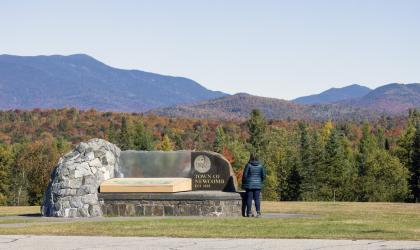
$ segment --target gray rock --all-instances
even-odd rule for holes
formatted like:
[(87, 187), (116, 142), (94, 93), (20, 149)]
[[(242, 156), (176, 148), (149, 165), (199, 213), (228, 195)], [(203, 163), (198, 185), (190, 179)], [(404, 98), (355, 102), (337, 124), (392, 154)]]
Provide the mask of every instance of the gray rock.
[(85, 176), (83, 179), (83, 185), (91, 185), (96, 183), (96, 179), (94, 175), (88, 175), (90, 176)]
[(72, 218), (77, 217), (78, 213), (76, 212), (79, 211), (75, 208), (68, 208), (64, 210), (64, 212), (65, 216), (63, 217), (67, 217)]
[(70, 201), (69, 202), (70, 206), (73, 208), (79, 208), (83, 207), (83, 202), (82, 204), (81, 197), (79, 196), (74, 196), (76, 197), (71, 197)]
[(82, 184), (82, 178), (77, 178), (75, 179), (69, 179), (65, 180), (61, 183), (61, 187), (64, 188), (69, 188), (74, 189), (79, 188)]
[(99, 186), (102, 181), (113, 178), (117, 169), (117, 161), (121, 151), (117, 146), (101, 139), (93, 139), (86, 142), (82, 142), (76, 146), (74, 150), (68, 153), (59, 159), (58, 163), (51, 176), (49, 184), (44, 196), (44, 200), (41, 209), (43, 216), (71, 217), (86, 217), (101, 216), (102, 214), (97, 195)]
[(81, 200), (83, 204), (87, 204), (91, 205), (98, 204), (98, 201), (97, 194), (88, 194), (83, 196), (82, 195)]
[(93, 160), (89, 162), (89, 166), (93, 169), (101, 168), (102, 167), (102, 163), (101, 162), (98, 158), (94, 158)]
[(92, 205), (90, 206), (89, 207), (89, 213), (92, 217), (101, 216), (102, 216), (102, 212), (100, 206), (98, 205)]
[(55, 194), (61, 197), (72, 196), (76, 195), (77, 191), (74, 189), (64, 188), (66, 189), (61, 189)]
[(90, 161), (94, 159), (95, 158), (94, 153), (92, 150), (91, 152), (89, 152), (85, 153), (85, 156), (83, 157), (83, 161)]
[(81, 217), (89, 217), (89, 213), (88, 208), (78, 208), (78, 213), (80, 216)]
[(82, 163), (76, 166), (74, 177), (77, 178), (79, 178), (87, 175), (91, 175), (92, 173), (91, 169), (90, 168), (88, 163), (86, 162), (82, 162)]

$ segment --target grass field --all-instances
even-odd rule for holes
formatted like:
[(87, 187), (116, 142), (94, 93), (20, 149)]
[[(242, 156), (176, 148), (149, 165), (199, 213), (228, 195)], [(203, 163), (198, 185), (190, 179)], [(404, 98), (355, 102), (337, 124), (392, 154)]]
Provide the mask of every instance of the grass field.
[[(195, 218), (189, 219), (172, 218), (158, 219), (154, 218), (136, 219), (116, 219), (101, 221), (88, 221), (66, 222), (50, 224), (44, 224), (34, 223), (45, 221), (41, 218), (37, 218), (29, 222), (26, 217), (18, 218), (13, 218), (14, 222), (6, 221), (12, 219), (3, 216), (12, 215), (38, 213), (40, 207), (0, 207), (0, 234), (37, 234), (60, 235), (99, 235), (122, 236), (158, 236), (181, 237), (211, 237), (298, 238), (360, 239), (415, 240), (420, 240), (420, 204), (382, 203), (348, 203), (308, 202), (263, 202), (263, 212), (316, 214), (320, 217), (306, 218), (277, 218), (273, 219), (263, 218), (259, 219), (253, 218), (205, 218), (199, 219)], [(13, 226), (13, 223), (20, 223), (25, 225)]]

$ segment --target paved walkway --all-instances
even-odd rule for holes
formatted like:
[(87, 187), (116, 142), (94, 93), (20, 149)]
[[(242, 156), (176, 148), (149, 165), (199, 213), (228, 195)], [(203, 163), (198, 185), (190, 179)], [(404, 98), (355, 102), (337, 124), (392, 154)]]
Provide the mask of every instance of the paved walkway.
[(309, 249), (313, 250), (318, 249), (347, 249), (351, 250), (366, 249), (420, 249), (420, 241), (392, 241), (370, 240), (359, 240), (355, 241), (349, 240), (333, 240), (311, 239), (230, 239), (178, 238), (150, 237), (100, 237), (78, 236), (30, 236), (20, 235), (16, 236), (10, 235), (0, 235), (0, 249), (31, 249), (35, 250), (42, 249), (123, 249), (142, 249), (159, 250), (163, 249), (174, 250), (183, 250), (198, 249), (202, 250), (213, 249), (211, 250), (220, 249), (283, 249), (292, 250)]

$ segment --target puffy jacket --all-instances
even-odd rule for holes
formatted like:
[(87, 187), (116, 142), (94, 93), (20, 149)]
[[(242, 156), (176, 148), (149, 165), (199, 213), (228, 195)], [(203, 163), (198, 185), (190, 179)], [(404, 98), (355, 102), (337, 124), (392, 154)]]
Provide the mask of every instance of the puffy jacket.
[(245, 189), (261, 189), (266, 176), (265, 170), (263, 166), (257, 161), (250, 161), (246, 166), (243, 173), (242, 182), (242, 188)]

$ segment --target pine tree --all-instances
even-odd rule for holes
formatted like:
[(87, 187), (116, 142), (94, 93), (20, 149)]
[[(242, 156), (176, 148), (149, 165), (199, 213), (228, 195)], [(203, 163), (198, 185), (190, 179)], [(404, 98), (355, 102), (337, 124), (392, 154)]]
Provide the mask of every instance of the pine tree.
[(412, 155), (410, 173), (410, 177), (409, 182), (410, 188), (413, 198), (414, 202), (420, 202), (420, 124), (417, 124), (416, 129), (415, 135), (413, 140), (412, 149)]
[(305, 183), (306, 187), (301, 189), (305, 189), (302, 194), (302, 200), (318, 200), (318, 188), (320, 185), (318, 176), (320, 176), (320, 171), (323, 167), (325, 161), (324, 156), (325, 155), (324, 148), (322, 144), (322, 139), (318, 132), (314, 132), (311, 143), (310, 147), (311, 157), (311, 165), (310, 172), (306, 178)]
[(227, 141), (227, 137), (224, 130), (223, 126), (219, 125), (216, 129), (216, 134), (214, 144), (214, 148), (215, 152), (221, 153), (226, 146)]
[(350, 163), (345, 153), (341, 139), (341, 136), (336, 129), (332, 129), (328, 139), (326, 143), (325, 150), (325, 156), (324, 163), (318, 174), (320, 174), (319, 179), (320, 184), (319, 193), (319, 198), (323, 200), (342, 200), (345, 196), (348, 183), (349, 182), (348, 175), (350, 168)]
[(137, 123), (134, 129), (134, 133), (132, 137), (132, 141), (133, 147), (136, 150), (142, 150), (149, 151), (154, 149), (153, 142), (153, 136), (151, 132), (147, 130), (147, 129), (142, 121), (139, 121), (141, 122)]
[(369, 125), (370, 124), (365, 123), (363, 126), (362, 133), (362, 137), (360, 141), (359, 141), (357, 158), (357, 162), (359, 174), (359, 176), (361, 176), (365, 175), (367, 166), (366, 167), (366, 163), (368, 160), (369, 156), (373, 154), (374, 150), (378, 149), (377, 148), (377, 144), (373, 136), (371, 136), (371, 129)]
[(256, 109), (254, 109), (251, 113), (250, 118), (247, 122), (247, 126), (248, 130), (250, 136), (248, 141), (251, 145), (254, 152), (258, 154), (261, 154), (264, 150), (267, 145), (267, 141), (266, 134), (267, 126), (266, 121), (260, 111)]
[(294, 201), (298, 200), (301, 194), (301, 180), (302, 180), (298, 170), (297, 166), (294, 164), (291, 169), (291, 170), (288, 175), (286, 182), (287, 182), (287, 186), (282, 195), (282, 199), (285, 200), (290, 201)]
[(415, 109), (410, 109), (409, 111), (408, 124), (404, 134), (400, 137), (397, 143), (398, 146), (395, 153), (396, 155), (399, 159), (401, 163), (409, 169), (411, 168), (412, 164), (412, 153), (413, 148), (412, 146), (414, 139), (416, 131), (416, 125), (420, 123), (420, 116), (419, 112)]
[(300, 136), (299, 152), (300, 158), (299, 174), (301, 178), (301, 182), (299, 194), (300, 192), (305, 200), (308, 196), (313, 193), (314, 183), (314, 171), (312, 159), (311, 148), (307, 125), (303, 123), (298, 124)]
[(115, 124), (111, 121), (107, 130), (107, 137), (108, 141), (115, 144), (118, 143), (117, 138), (117, 134), (115, 126)]
[(131, 148), (131, 140), (130, 135), (127, 118), (124, 115), (121, 120), (121, 127), (120, 132), (118, 136), (118, 146), (119, 146), (121, 150), (127, 150)]

